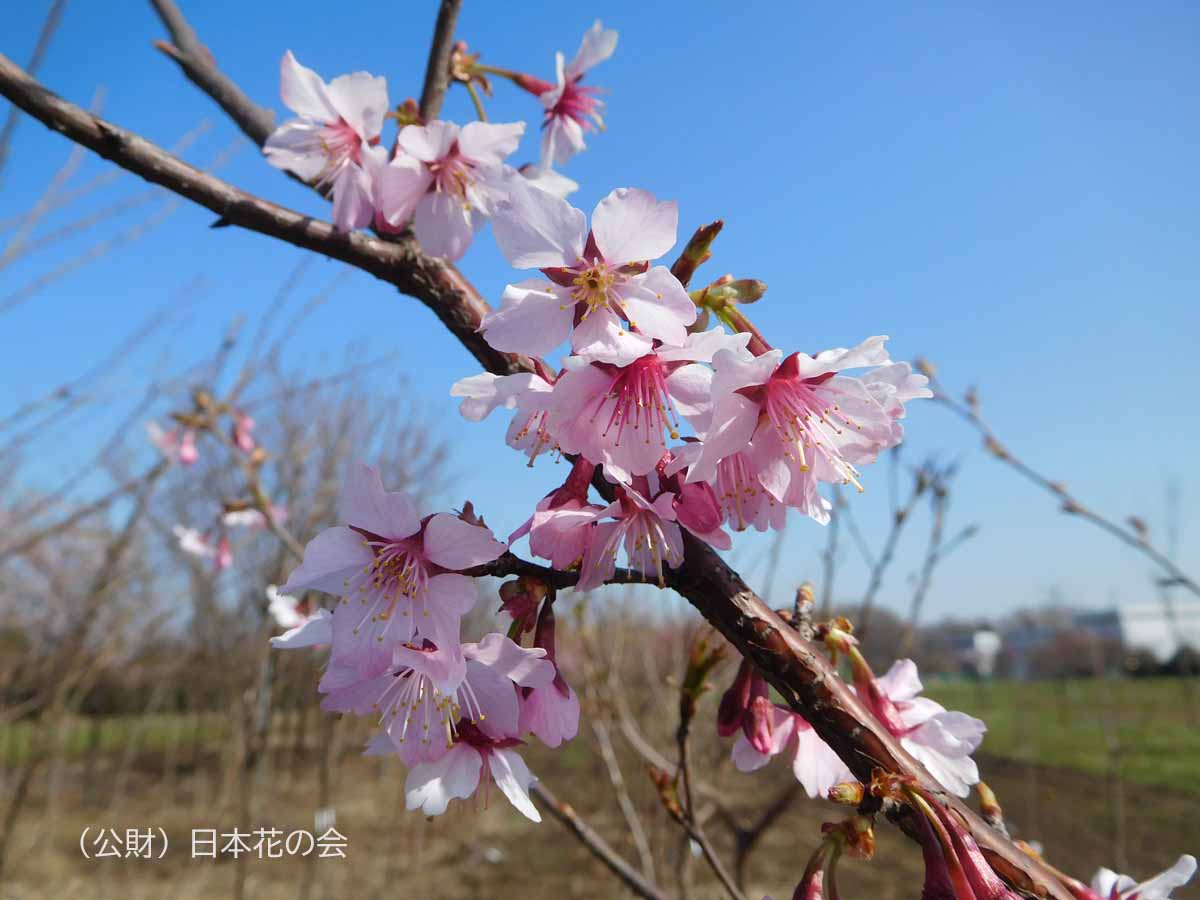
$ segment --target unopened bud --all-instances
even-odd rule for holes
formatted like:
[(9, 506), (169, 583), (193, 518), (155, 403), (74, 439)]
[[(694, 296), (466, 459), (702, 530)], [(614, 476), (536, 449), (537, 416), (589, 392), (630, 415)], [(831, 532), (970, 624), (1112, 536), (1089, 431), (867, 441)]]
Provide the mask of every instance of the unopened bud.
[(872, 818), (868, 816), (856, 815), (847, 819), (843, 824), (843, 830), (846, 836), (846, 848), (852, 855), (862, 859), (870, 859), (874, 856), (876, 844)]
[(1003, 821), (1003, 813), (994, 793), (986, 783), (981, 781), (975, 786), (979, 797), (981, 811), (984, 817), (993, 825)]
[(936, 375), (936, 366), (928, 360), (922, 357), (917, 357), (914, 362), (916, 367), (919, 372), (929, 378), (934, 378)]
[(269, 455), (265, 449), (260, 446), (254, 449), (248, 457), (248, 461), (250, 465), (256, 468), (261, 467), (268, 459)]
[(829, 800), (835, 803), (856, 807), (862, 802), (865, 795), (865, 788), (860, 782), (841, 782), (831, 787), (827, 795)]
[(410, 97), (396, 107), (395, 112), (391, 114), (396, 120), (398, 127), (402, 128), (411, 125), (419, 125), (423, 124), (423, 118), (420, 113), (419, 105), (415, 99)]
[(537, 621), (538, 609), (543, 600), (548, 596), (550, 589), (541, 579), (531, 576), (521, 576), (516, 579), (502, 584), (499, 591), (502, 602), (500, 611), (509, 615), (513, 620), (513, 628), (517, 635), (533, 630)]
[(213, 399), (211, 394), (205, 390), (200, 388), (195, 388), (192, 395), (194, 406), (199, 410), (209, 410), (213, 408)]
[(653, 766), (648, 766), (648, 774), (657, 791), (660, 801), (669, 814), (674, 818), (682, 819), (682, 808), (674, 779), (661, 770)]

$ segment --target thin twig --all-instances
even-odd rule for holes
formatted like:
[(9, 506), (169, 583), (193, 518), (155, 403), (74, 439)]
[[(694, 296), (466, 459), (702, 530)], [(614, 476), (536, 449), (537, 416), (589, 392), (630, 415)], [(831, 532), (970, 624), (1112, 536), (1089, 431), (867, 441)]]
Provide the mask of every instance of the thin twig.
[[(985, 448), (996, 458), (1059, 500), (1063, 512), (1077, 516), (1095, 525), (1145, 556), (1166, 573), (1166, 581), (1171, 585), (1179, 585), (1200, 597), (1200, 583), (1180, 569), (1173, 560), (1150, 544), (1145, 530), (1132, 527), (1125, 527), (1085, 506), (1060, 482), (1043, 475), (1016, 456), (1001, 442), (979, 412), (978, 400), (972, 391), (967, 402), (961, 402), (949, 395), (935, 377), (930, 374), (930, 385), (934, 392), (934, 399), (955, 413), (974, 428), (983, 438)], [(924, 371), (932, 373), (927, 365)]]
[[(31, 74), (36, 74), (41, 65), (52, 38), (57, 29), (67, 0), (54, 0), (44, 22), (26, 70)], [(3, 171), (10, 153), (12, 140), (21, 114), (20, 108), (15, 105), (10, 109), (3, 126), (0, 130), (0, 185), (3, 180)]]

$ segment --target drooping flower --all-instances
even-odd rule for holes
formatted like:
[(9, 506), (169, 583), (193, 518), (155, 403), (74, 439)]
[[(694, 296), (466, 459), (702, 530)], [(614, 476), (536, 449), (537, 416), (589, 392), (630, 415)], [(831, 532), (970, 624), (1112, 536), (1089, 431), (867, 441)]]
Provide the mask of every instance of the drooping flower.
[(332, 642), (331, 615), (328, 610), (307, 603), (303, 604), (298, 598), (284, 593), (275, 585), (268, 585), (265, 591), (268, 602), (268, 614), (286, 632), (270, 639), (271, 647), (278, 649), (294, 649), (327, 645)]
[(324, 709), (376, 716), (407, 766), (437, 760), (451, 749), (464, 722), (489, 738), (501, 740), (519, 734), (520, 705), (516, 688), (538, 688), (551, 683), (556, 671), (541, 648), (523, 648), (502, 634), (489, 634), (477, 643), (444, 643), (440, 646), (427, 639), (418, 644), (395, 645), (389, 655), (379, 652), (358, 658), (338, 657), (335, 632), (335, 655), (321, 682)]
[(514, 748), (522, 742), (515, 737), (493, 738), (467, 721), (458, 726), (454, 743), (443, 756), (431, 762), (422, 763), (411, 768), (405, 781), (406, 809), (419, 810), (427, 817), (445, 813), (451, 799), (468, 799), (484, 785), (486, 805), (486, 785), (492, 780), (515, 808), (534, 822), (541, 822), (541, 817), (529, 796), (529, 788), (536, 779)]
[(979, 781), (978, 768), (971, 755), (979, 746), (986, 731), (985, 722), (960, 712), (948, 711), (934, 700), (918, 696), (923, 688), (915, 663), (909, 659), (897, 660), (885, 675), (873, 679), (868, 670), (853, 654), (855, 684), (859, 694), (882, 724), (899, 740), (906, 751), (922, 763), (929, 772), (943, 787), (960, 796), (967, 796), (971, 786)]
[[(785, 525), (787, 507), (764, 488), (759, 477), (758, 456), (749, 448), (724, 457), (718, 464), (712, 486), (724, 516), (724, 522), (732, 529), (739, 532), (751, 527), (765, 532), (769, 527), (780, 531)], [(697, 441), (691, 441), (673, 450), (675, 458), (671, 470), (672, 474), (690, 468), (699, 457), (703, 445)], [(802, 511), (823, 523), (827, 521), (830, 504), (817, 493), (814, 487), (811, 505)]]
[(419, 520), (407, 494), (384, 491), (378, 471), (365, 465), (353, 466), (339, 502), (339, 517), (348, 524), (327, 529), (307, 544), (302, 565), (292, 573), (284, 589), (286, 593), (309, 587), (343, 598), (333, 614), (335, 637), (344, 634), (344, 646), (335, 639), (334, 654), (352, 653), (372, 644), (413, 642), (417, 637), (457, 640), (459, 618), (472, 607), (476, 597), (473, 581), (459, 571), (493, 561), (506, 549), (486, 528), (450, 514), (437, 514)]
[(387, 223), (395, 228), (411, 220), (418, 239), (428, 254), (457, 260), (467, 251), (477, 230), (501, 200), (506, 199), (517, 173), (502, 161), (515, 150), (524, 131), (524, 123), (500, 124), (473, 122), (460, 128), (456, 123), (437, 120), (425, 125), (408, 125), (399, 132), (396, 155), (380, 173), (377, 203)]
[(241, 411), (234, 411), (234, 421), (231, 432), (231, 439), (236, 447), (244, 453), (250, 454), (255, 449), (256, 445), (252, 432), (256, 424), (253, 418)]
[(233, 563), (233, 554), (231, 544), (227, 536), (223, 534), (219, 539), (214, 558), (214, 565), (217, 571), (222, 571), (231, 567)]
[(374, 215), (374, 175), (386, 163), (386, 152), (379, 145), (384, 116), (388, 109), (386, 79), (361, 72), (340, 76), (327, 84), (312, 70), (299, 64), (289, 49), (281, 61), (280, 87), (283, 103), (299, 116), (277, 128), (268, 138), (263, 149), (269, 163), (332, 193), (334, 225), (344, 232), (369, 225)]
[(696, 320), (696, 308), (684, 288), (666, 267), (648, 264), (668, 252), (676, 240), (678, 212), (675, 202), (658, 202), (649, 192), (625, 188), (614, 190), (595, 207), (590, 232), (584, 214), (550, 193), (522, 186), (512, 189), (509, 200), (501, 204), (492, 219), (498, 244), (514, 268), (539, 268), (547, 280), (535, 279), (506, 287), (500, 308), (486, 316), (481, 327), (489, 344), (499, 350), (543, 357), (569, 337), (575, 354), (623, 366), (649, 351), (654, 338), (676, 346), (684, 344), (686, 328)]
[(750, 772), (765, 766), (773, 756), (786, 752), (790, 755), (794, 775), (810, 797), (823, 797), (834, 784), (853, 779), (852, 773), (805, 719), (789, 710), (774, 704), (768, 704), (771, 717), (769, 728), (764, 731), (771, 741), (764, 751), (743, 732), (738, 735), (731, 752), (731, 759), (739, 771)]
[(591, 531), (590, 527), (604, 511), (605, 507), (590, 503), (587, 496), (596, 465), (580, 455), (573, 464), (571, 471), (561, 486), (548, 494), (538, 503), (532, 516), (508, 537), (509, 545), (528, 533), (531, 551), (536, 555), (550, 561), (554, 568), (566, 571), (581, 561), (586, 551)]
[(684, 550), (681, 525), (712, 546), (727, 550), (732, 545), (729, 536), (720, 529), (720, 517), (716, 501), (707, 485), (695, 485), (701, 490), (684, 495), (676, 491), (677, 483), (654, 470), (647, 475), (634, 476), (630, 483), (615, 485), (616, 500), (598, 514), (588, 539), (577, 589), (586, 590), (598, 587), (613, 577), (619, 553), (623, 547), (630, 568), (663, 582), (665, 568), (678, 566), (683, 560)]
[(1197, 869), (1197, 859), (1193, 856), (1185, 853), (1170, 868), (1144, 882), (1138, 883), (1128, 876), (1119, 874), (1106, 868), (1099, 869), (1092, 880), (1090, 888), (1099, 900), (1170, 900), (1171, 893), (1189, 883)]
[(597, 98), (598, 89), (579, 84), (587, 71), (610, 57), (615, 50), (618, 38), (616, 30), (604, 30), (598, 19), (585, 34), (575, 57), (568, 64), (561, 52), (556, 53), (556, 85), (528, 75), (518, 75), (516, 82), (539, 97), (546, 111), (543, 125), (542, 164), (564, 165), (571, 156), (585, 149), (584, 132), (603, 127), (601, 113), (604, 103)]
[(164, 430), (156, 422), (151, 421), (146, 424), (147, 434), (152, 444), (166, 457), (185, 465), (193, 465), (198, 459), (195, 430), (189, 428)]
[(545, 746), (555, 748), (575, 737), (578, 731), (580, 708), (579, 699), (564, 677), (557, 661), (555, 647), (555, 618), (551, 601), (542, 605), (535, 633), (534, 646), (544, 649), (547, 659), (554, 667), (555, 673), (552, 681), (547, 684), (523, 689), (520, 693), (520, 733), (532, 732)]
[(689, 335), (677, 346), (661, 344), (623, 365), (569, 356), (563, 372), (554, 385), (546, 428), (564, 453), (576, 453), (603, 464), (609, 476), (623, 482), (652, 470), (667, 450), (666, 437), (678, 438), (682, 419), (701, 424), (710, 411), (709, 398), (713, 372), (704, 365), (718, 352), (743, 353), (748, 334), (730, 335), (719, 329)]
[(506, 436), (507, 445), (525, 453), (530, 457), (530, 466), (543, 451), (556, 449), (555, 443), (546, 426), (549, 405), (552, 396), (553, 382), (549, 371), (542, 374), (525, 373), (503, 376), (486, 372), (457, 381), (451, 388), (450, 396), (462, 399), (459, 409), (463, 418), (473, 422), (481, 421), (497, 408), (516, 410)]
[[(853, 484), (861, 490), (857, 465), (872, 462), (881, 451), (899, 443), (903, 436), (904, 403), (914, 398), (932, 396), (924, 376), (912, 373), (907, 364), (891, 364), (884, 347), (886, 337), (873, 337), (852, 349), (829, 350), (812, 357), (798, 352), (785, 358), (775, 349), (752, 359), (733, 353), (715, 355), (712, 388), (713, 417), (696, 463), (689, 472), (688, 481), (713, 481), (720, 461), (740, 452), (755, 470), (758, 482), (777, 500), (819, 518), (826, 518), (827, 506), (816, 493), (817, 482)], [(876, 366), (883, 367), (860, 378), (839, 374), (842, 370)]]
[(177, 524), (172, 527), (180, 550), (189, 555), (209, 559), (214, 558), (217, 552), (215, 548), (204, 534), (196, 529)]

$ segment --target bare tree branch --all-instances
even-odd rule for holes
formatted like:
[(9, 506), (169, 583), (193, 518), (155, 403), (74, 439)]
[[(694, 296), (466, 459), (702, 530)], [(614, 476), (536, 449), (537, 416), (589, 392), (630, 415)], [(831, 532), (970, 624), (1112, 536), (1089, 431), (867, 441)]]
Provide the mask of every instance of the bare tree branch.
[[(66, 0), (54, 0), (45, 20), (29, 62), (26, 68), (30, 74), (35, 74), (39, 70), (50, 42), (61, 20), (62, 13), (66, 5)], [(14, 104), (10, 111), (0, 132), (0, 183), (9, 154), (14, 133), (21, 114), (20, 108)]]
[(534, 782), (529, 791), (553, 817), (575, 834), (582, 843), (638, 896), (650, 900), (667, 900), (667, 896), (655, 885), (648, 881), (606, 843), (600, 835), (584, 822), (570, 805), (559, 800), (539, 782)]
[(454, 32), (462, 0), (442, 0), (436, 20), (419, 108), (422, 118), (427, 121), (437, 118), (450, 81), (449, 67), (451, 51), (454, 41)]

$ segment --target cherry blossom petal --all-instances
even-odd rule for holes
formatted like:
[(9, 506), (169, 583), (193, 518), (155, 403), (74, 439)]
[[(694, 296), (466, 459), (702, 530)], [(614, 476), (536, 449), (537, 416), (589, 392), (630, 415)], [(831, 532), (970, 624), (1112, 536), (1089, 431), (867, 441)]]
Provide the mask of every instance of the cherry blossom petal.
[(555, 665), (546, 658), (546, 651), (541, 648), (524, 648), (500, 633), (489, 633), (478, 643), (465, 645), (463, 651), (467, 658), (477, 662), (520, 686), (534, 688), (550, 684), (555, 676)]
[(876, 679), (877, 686), (895, 703), (910, 700), (922, 692), (923, 687), (915, 661), (909, 659), (901, 659), (894, 662), (886, 674)]
[(659, 202), (650, 192), (633, 188), (618, 188), (601, 200), (592, 214), (592, 229), (598, 248), (609, 266), (617, 267), (627, 263), (654, 260), (666, 254), (676, 242), (678, 219), (678, 204), (674, 201)]
[(616, 315), (606, 308), (598, 308), (588, 313), (571, 334), (572, 349), (576, 355), (586, 360), (611, 363), (618, 366), (624, 366), (652, 351), (652, 340), (647, 336), (631, 332)]
[(443, 513), (435, 515), (427, 522), (424, 532), (424, 554), (432, 563), (451, 570), (461, 570), (488, 563), (500, 556), (506, 549), (506, 545), (494, 538), (488, 528), (468, 523), (456, 516)]
[(511, 192), (509, 200), (501, 204), (494, 215), (493, 226), (497, 242), (503, 254), (516, 269), (554, 267), (574, 264), (582, 255), (588, 226), (584, 214), (559, 197), (518, 183)]
[(459, 127), (453, 122), (436, 120), (425, 125), (408, 125), (401, 129), (397, 138), (398, 148), (418, 160), (428, 163), (435, 162), (448, 154), (455, 141), (459, 136)]
[(481, 421), (498, 407), (513, 409), (517, 407), (520, 396), (530, 388), (535, 380), (544, 384), (541, 379), (531, 373), (519, 373), (514, 375), (500, 376), (486, 372), (462, 379), (451, 386), (450, 397), (463, 398), (459, 408), (462, 417), (473, 422)]
[(328, 610), (319, 609), (314, 616), (286, 631), (284, 634), (270, 638), (270, 645), (277, 649), (293, 649), (332, 644), (332, 616)]
[[(475, 724), (488, 736), (498, 739), (509, 737), (519, 732), (519, 703), (513, 682), (503, 674), (476, 660), (468, 659), (466, 666), (467, 671), (466, 682), (483, 716)], [(464, 709), (464, 713), (474, 715), (474, 710)]]
[(373, 562), (374, 556), (360, 535), (347, 527), (339, 526), (323, 530), (307, 544), (302, 562), (291, 574), (282, 589), (286, 593), (293, 593), (305, 589), (315, 589), (338, 596), (345, 592), (347, 580), (359, 573)]
[(541, 817), (529, 796), (529, 788), (536, 779), (531, 773), (521, 757), (513, 750), (495, 749), (491, 753), (490, 766), (493, 778), (500, 789), (516, 809), (534, 822), (541, 822)]
[(516, 150), (526, 127), (525, 122), (503, 123), (472, 122), (462, 127), (459, 137), (459, 150), (465, 157), (478, 162), (497, 164)]
[(600, 20), (596, 20), (583, 37), (579, 50), (565, 70), (566, 78), (576, 77), (612, 56), (616, 48), (618, 40), (618, 31), (604, 29)]
[(427, 194), (434, 178), (425, 165), (413, 157), (401, 154), (382, 168), (379, 178), (378, 205), (386, 221), (393, 226), (401, 226), (411, 220), (418, 204)]
[[(565, 165), (572, 156), (586, 149), (583, 129), (579, 122), (567, 116), (557, 115), (552, 117), (543, 131), (541, 154), (541, 165)], [(557, 100), (557, 95), (552, 103), (547, 104), (546, 95), (540, 97), (544, 105), (552, 106)]]
[(280, 68), (280, 87), (281, 97), (285, 105), (298, 115), (324, 123), (330, 123), (336, 121), (339, 115), (328, 95), (326, 85), (316, 72), (300, 64), (289, 49), (282, 58)]
[(420, 528), (420, 521), (408, 496), (402, 492), (389, 492), (384, 489), (378, 469), (359, 463), (351, 466), (338, 503), (338, 517), (349, 524), (377, 535), (391, 539), (403, 538), (415, 533)]
[(434, 192), (424, 195), (416, 206), (413, 223), (417, 238), (427, 253), (453, 261), (462, 257), (472, 242), (478, 223), (472, 207), (448, 193)]
[(371, 141), (381, 134), (385, 114), (388, 110), (388, 101), (386, 79), (381, 76), (377, 77), (365, 72), (357, 72), (336, 77), (329, 85), (327, 95), (331, 104), (338, 114), (343, 119), (366, 141)]
[(565, 696), (554, 683), (533, 689), (521, 702), (520, 727), (521, 733), (532, 732), (546, 747), (555, 748), (577, 736), (580, 711), (578, 696), (568, 685)]
[(347, 165), (339, 173), (332, 184), (333, 205), (332, 216), (334, 225), (341, 231), (347, 232), (365, 227), (370, 224), (374, 216), (374, 207), (370, 179), (365, 171), (355, 165)]
[(853, 780), (853, 775), (837, 755), (816, 733), (807, 722), (798, 722), (796, 732), (796, 749), (792, 764), (795, 777), (811, 798), (824, 797), (830, 788), (839, 782)]
[(687, 327), (696, 321), (697, 308), (679, 281), (664, 267), (658, 266), (630, 280), (621, 290), (621, 305), (632, 327), (646, 335), (672, 345), (683, 345), (687, 338)]
[(269, 163), (277, 168), (291, 172), (304, 181), (316, 180), (322, 173), (327, 163), (320, 144), (320, 127), (305, 121), (294, 120), (284, 124), (269, 135), (262, 149)]
[(420, 809), (425, 816), (434, 816), (444, 813), (451, 799), (464, 799), (470, 797), (478, 787), (482, 759), (480, 753), (468, 745), (456, 744), (440, 759), (413, 767), (409, 772), (405, 782), (406, 808), (410, 810)]
[(481, 326), (486, 340), (493, 348), (506, 352), (522, 353), (534, 356), (545, 356), (565, 341), (571, 333), (574, 314), (574, 305), (569, 298), (562, 298), (548, 281), (532, 279), (505, 287), (500, 308), (486, 315)]

